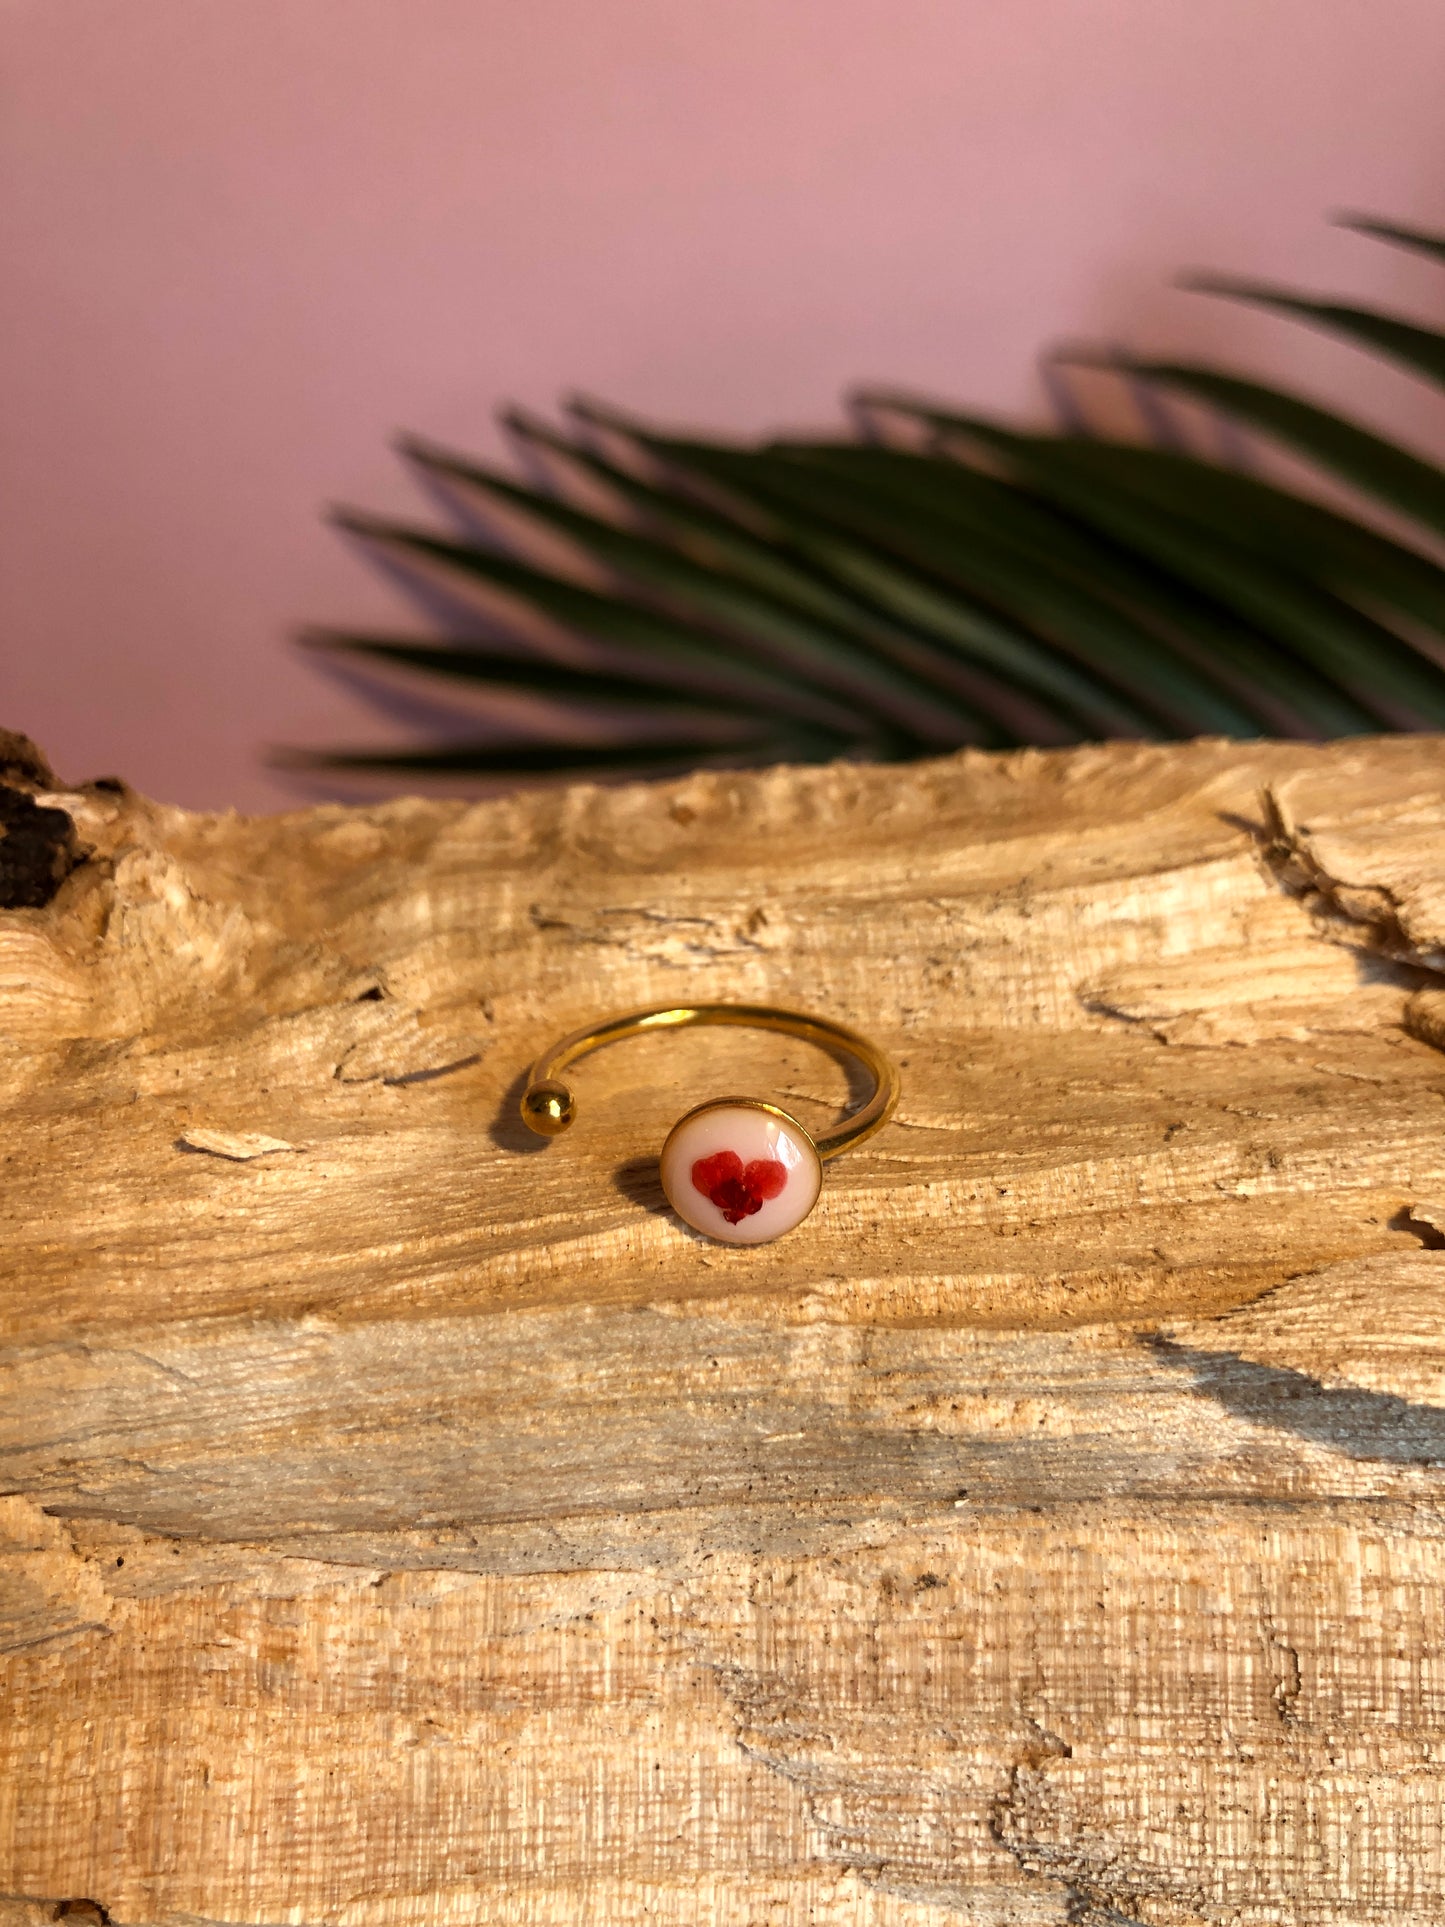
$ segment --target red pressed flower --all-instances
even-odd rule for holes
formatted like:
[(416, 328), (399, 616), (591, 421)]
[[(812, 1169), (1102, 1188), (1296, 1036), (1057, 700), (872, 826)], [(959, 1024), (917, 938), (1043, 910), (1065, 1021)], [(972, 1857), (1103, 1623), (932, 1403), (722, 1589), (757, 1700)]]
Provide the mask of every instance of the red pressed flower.
[(694, 1187), (720, 1210), (727, 1222), (734, 1224), (759, 1211), (764, 1203), (780, 1195), (787, 1182), (787, 1169), (781, 1162), (771, 1159), (756, 1159), (744, 1166), (738, 1154), (730, 1150), (723, 1150), (694, 1162), (691, 1174)]

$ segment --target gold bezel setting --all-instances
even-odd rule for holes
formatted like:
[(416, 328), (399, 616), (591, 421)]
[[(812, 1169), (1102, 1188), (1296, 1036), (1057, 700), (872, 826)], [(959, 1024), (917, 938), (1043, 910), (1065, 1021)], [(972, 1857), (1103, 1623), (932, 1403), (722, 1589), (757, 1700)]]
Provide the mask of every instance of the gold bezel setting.
[[(797, 1228), (813, 1212), (822, 1190), (822, 1161), (812, 1135), (798, 1119), (778, 1105), (755, 1097), (715, 1097), (691, 1108), (670, 1129), (659, 1156), (659, 1171), (665, 1195), (677, 1216), (694, 1230), (721, 1243), (750, 1246), (773, 1241)], [(715, 1173), (724, 1185), (723, 1195), (698, 1183), (698, 1170), (721, 1159), (724, 1169)], [(755, 1191), (749, 1182), (758, 1171), (765, 1171), (777, 1191)]]

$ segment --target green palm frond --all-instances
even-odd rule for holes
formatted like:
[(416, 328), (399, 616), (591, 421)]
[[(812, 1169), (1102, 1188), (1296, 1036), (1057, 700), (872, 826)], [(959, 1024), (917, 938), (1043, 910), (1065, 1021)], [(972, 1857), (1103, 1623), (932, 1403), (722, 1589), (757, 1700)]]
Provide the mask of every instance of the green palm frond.
[[(665, 433), (595, 402), (574, 402), (563, 426), (509, 410), (502, 419), (521, 460), (517, 474), (411, 436), (400, 450), (449, 517), (441, 531), (343, 511), (336, 522), (419, 591), (442, 591), (469, 615), (456, 634), (422, 638), (319, 632), (304, 639), (320, 659), (469, 690), (484, 716), (443, 744), (290, 754), (291, 767), (513, 781), (848, 757), (900, 760), (955, 747), (1203, 735), (1320, 737), (1445, 726), (1445, 469), (1312, 398), (1205, 363), (1076, 351), (1058, 363), (1108, 368), (1145, 396), (1181, 396), (1309, 463), (1334, 492), (1333, 501), (1178, 447), (1085, 434), (1025, 432), (992, 418), (880, 389), (855, 396), (856, 437), (742, 444)], [(1445, 333), (1372, 307), (1250, 281), (1196, 274), (1185, 285), (1327, 331), (1435, 386), (1445, 385)], [(1339, 225), (1445, 263), (1445, 237), (1355, 214)]]

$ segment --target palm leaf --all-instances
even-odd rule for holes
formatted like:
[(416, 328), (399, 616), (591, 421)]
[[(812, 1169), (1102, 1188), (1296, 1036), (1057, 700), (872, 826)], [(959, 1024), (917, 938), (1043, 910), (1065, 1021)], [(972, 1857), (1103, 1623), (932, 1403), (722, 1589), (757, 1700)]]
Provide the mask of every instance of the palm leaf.
[(883, 543), (859, 538), (859, 531), (819, 511), (788, 466), (763, 451), (748, 451), (652, 436), (646, 444), (681, 474), (701, 476), (770, 519), (776, 541), (785, 541), (867, 607), (1004, 676), (1073, 717), (1088, 730), (1147, 736), (1168, 733), (1158, 718), (1105, 677), (1073, 659), (1010, 612), (911, 563), (911, 558), (891, 554)]
[(742, 697), (802, 721), (836, 725), (863, 738), (891, 733), (867, 714), (843, 705), (800, 678), (790, 679), (751, 659), (746, 650), (711, 646), (686, 624), (619, 596), (604, 595), (483, 547), (447, 540), (425, 531), (348, 511), (337, 511), (336, 523), (367, 540), (515, 596), (518, 601), (582, 635), (625, 650), (636, 660), (651, 660), (674, 687), (678, 676), (691, 673), (696, 686), (728, 699)]
[(1183, 278), (1181, 287), (1232, 299), (1305, 321), (1391, 359), (1438, 385), (1445, 381), (1445, 335), (1378, 310), (1345, 303), (1322, 301), (1254, 282), (1201, 274)]
[(1330, 473), (1439, 535), (1445, 534), (1445, 474), (1435, 465), (1353, 421), (1287, 391), (1195, 364), (1100, 354), (1094, 364), (1127, 371), (1211, 405), (1278, 440)]
[(1151, 498), (1186, 520), (1196, 522), (1239, 545), (1283, 563), (1363, 607), (1411, 616), (1445, 635), (1445, 570), (1425, 555), (1371, 527), (1255, 475), (1211, 465), (1166, 450), (1107, 443), (1108, 454), (1121, 474), (1128, 473)]
[(825, 465), (888, 518), (895, 546), (922, 557), (945, 575), (982, 562), (996, 598), (1082, 651), (1140, 697), (1147, 689), (1157, 710), (1184, 728), (1243, 736), (1261, 733), (1293, 699), (1304, 711), (1304, 726), (1346, 727), (1349, 719), (1327, 691), (1278, 675), (1278, 655), (1265, 643), (1253, 643), (1243, 625), (1212, 614), (1206, 599), (1183, 590), (1161, 569), (1081, 521), (1071, 521), (1045, 501), (964, 466), (874, 449), (809, 445), (787, 451), (812, 466)]
[(1133, 450), (1071, 437), (1046, 438), (1017, 435), (982, 419), (933, 412), (933, 420), (983, 442), (1016, 465), (1029, 482), (1081, 518), (1140, 549), (1248, 621), (1256, 623), (1319, 675), (1355, 699), (1367, 726), (1395, 726), (1403, 715), (1418, 723), (1445, 724), (1445, 675), (1432, 663), (1419, 657), (1394, 633), (1316, 583), (1230, 536), (1200, 529), (1157, 501), (1155, 491), (1132, 464)]
[[(345, 511), (335, 519), (419, 586), (439, 576), (504, 611), (507, 643), (320, 632), (304, 638), (313, 650), (394, 675), (427, 676), (484, 698), (541, 697), (557, 720), (533, 740), (457, 740), (436, 745), (291, 754), (288, 767), (518, 782), (556, 776), (609, 777), (840, 755), (895, 759), (962, 745), (1206, 734), (1338, 736), (1389, 727), (1445, 727), (1445, 570), (1428, 545), (1445, 535), (1445, 471), (1322, 402), (1203, 362), (1079, 352), (1066, 359), (1109, 369), (1130, 383), (1152, 445), (1087, 434), (1025, 432), (982, 415), (877, 391), (858, 399), (865, 439), (797, 438), (750, 446), (667, 432), (594, 402), (573, 403), (570, 429), (510, 410), (502, 420), (539, 481), (412, 437), (401, 451), (460, 522), (452, 534)], [(1434, 385), (1445, 384), (1445, 333), (1361, 302), (1308, 295), (1260, 281), (1197, 275), (1187, 284), (1330, 332)], [(1359, 513), (1192, 453), (1164, 396), (1185, 397), (1284, 447), (1360, 499)], [(1445, 236), (1351, 214), (1342, 226), (1445, 262)], [(1395, 533), (1400, 517), (1424, 531), (1424, 547)], [(560, 543), (572, 563), (559, 567), (536, 551)]]
[(508, 410), (501, 419), (526, 448), (543, 450), (611, 494), (623, 510), (633, 512), (644, 527), (664, 536), (684, 555), (731, 573), (799, 611), (810, 614), (910, 672), (941, 698), (941, 716), (973, 717), (980, 740), (1006, 746), (1023, 741), (1066, 741), (1078, 738), (1062, 710), (1002, 679), (986, 665), (988, 648), (963, 661), (954, 647), (919, 629), (906, 627), (859, 597), (847, 583), (828, 577), (817, 564), (787, 542), (780, 527), (773, 524), (765, 534), (682, 491), (654, 486), (604, 458), (584, 442), (571, 439), (520, 411)]
[(558, 499), (527, 488), (482, 465), (412, 441), (406, 451), (417, 463), (519, 509), (534, 521), (569, 538), (581, 550), (613, 570), (628, 586), (658, 595), (673, 612), (704, 628), (712, 628), (752, 649), (762, 644), (769, 656), (799, 678), (886, 717), (918, 742), (957, 742), (961, 710), (950, 730), (945, 713), (952, 705), (949, 694), (828, 623), (724, 569), (703, 564), (663, 541), (617, 526)]
[[(741, 723), (776, 719), (776, 704), (761, 696), (700, 697), (695, 683), (669, 679), (665, 671), (642, 666), (595, 671), (545, 658), (420, 640), (336, 631), (309, 631), (298, 640), (310, 650), (438, 676), (490, 692), (515, 692), (575, 706), (588, 714), (603, 708), (617, 708), (634, 715), (659, 711), (674, 716), (691, 711), (700, 719), (735, 719)], [(840, 730), (839, 741), (849, 740)]]
[[(979, 498), (1006, 518), (1022, 558), (1036, 570), (1056, 574), (1064, 591), (1077, 584), (1120, 605), (1166, 651), (1183, 650), (1193, 662), (1208, 664), (1214, 676), (1265, 721), (1292, 734), (1340, 734), (1370, 727), (1370, 717), (1332, 685), (1281, 656), (1279, 638), (1263, 633), (1164, 565), (1082, 520), (1072, 520), (1052, 503), (957, 461), (945, 462), (870, 448), (827, 449), (829, 461), (872, 464), (881, 459), (899, 464), (891, 482), (898, 493), (956, 526), (956, 544), (971, 538), (974, 501)], [(1200, 465), (1156, 450), (1118, 451), (1174, 463), (1191, 475)], [(1225, 470), (1207, 473), (1231, 479)]]

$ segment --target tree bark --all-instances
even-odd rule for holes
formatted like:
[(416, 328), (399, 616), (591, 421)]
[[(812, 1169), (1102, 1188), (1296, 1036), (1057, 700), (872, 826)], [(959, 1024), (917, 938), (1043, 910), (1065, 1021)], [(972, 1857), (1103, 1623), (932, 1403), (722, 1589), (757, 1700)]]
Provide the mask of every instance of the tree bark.
[[(1445, 771), (1439, 738), (1328, 746), (1135, 746), (732, 775), (460, 803), (411, 800), (254, 820), (186, 815), (109, 785), (69, 791), (11, 743), (0, 826), (0, 1078), (4, 1105), (0, 1421), (0, 1919), (359, 1927), (733, 1922), (760, 1927), (1050, 1927), (1123, 1921), (1336, 1927), (1445, 1920)], [(893, 1125), (828, 1171), (819, 1208), (790, 1238), (756, 1249), (711, 1246), (668, 1216), (654, 1164), (669, 1123), (708, 1094), (752, 1091), (820, 1126), (850, 1101), (846, 1066), (786, 1038), (705, 1030), (630, 1042), (581, 1066), (576, 1130), (543, 1145), (515, 1117), (522, 1071), (553, 1035), (629, 1005), (704, 999), (767, 1001), (841, 1018), (897, 1054), (905, 1093)]]

